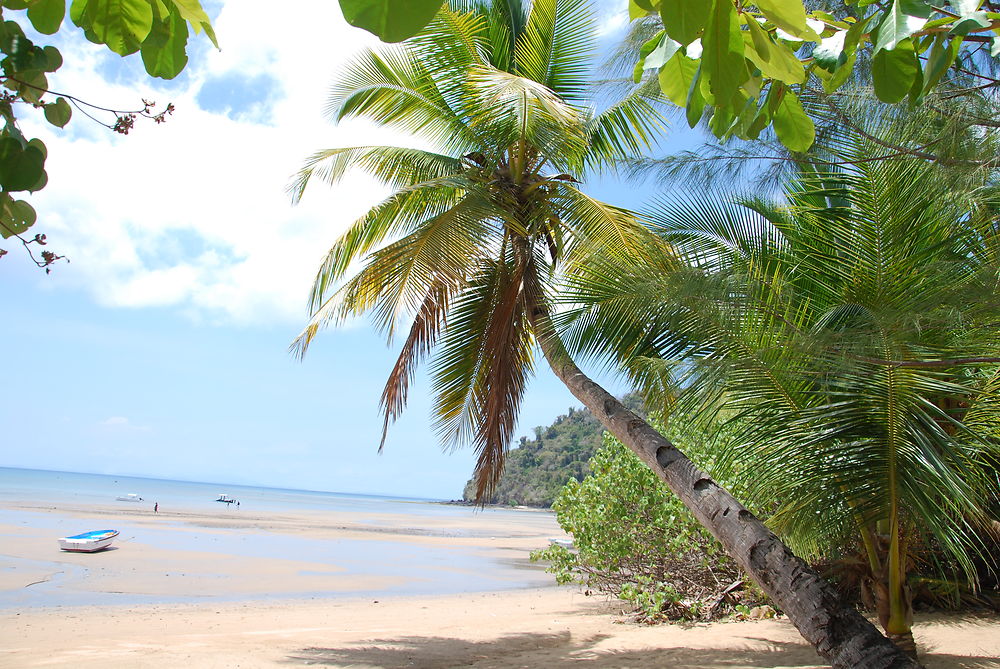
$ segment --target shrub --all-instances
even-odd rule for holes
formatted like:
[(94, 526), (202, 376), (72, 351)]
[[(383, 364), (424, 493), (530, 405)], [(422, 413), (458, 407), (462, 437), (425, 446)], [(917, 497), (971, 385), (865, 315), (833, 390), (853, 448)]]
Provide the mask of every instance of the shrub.
[[(577, 582), (587, 589), (615, 596), (630, 604), (640, 619), (648, 621), (667, 619), (708, 619), (747, 609), (765, 600), (762, 592), (745, 579), (736, 565), (723, 553), (720, 545), (704, 530), (672, 492), (630, 450), (609, 435), (604, 436), (603, 445), (589, 462), (591, 473), (581, 483), (571, 479), (561, 490), (553, 506), (562, 529), (573, 536), (573, 550), (556, 544), (532, 554), (532, 559), (550, 561), (547, 569), (561, 584)], [(701, 466), (711, 472), (714, 439), (688, 436), (680, 447)]]

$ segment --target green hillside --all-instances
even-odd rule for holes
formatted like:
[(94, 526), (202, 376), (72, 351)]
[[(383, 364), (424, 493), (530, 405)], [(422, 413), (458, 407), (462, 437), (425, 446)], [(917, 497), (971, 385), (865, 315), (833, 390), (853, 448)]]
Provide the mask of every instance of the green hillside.
[[(535, 438), (521, 437), (519, 444), (509, 452), (504, 472), (494, 496), (487, 502), (493, 504), (550, 507), (560, 488), (571, 478), (581, 481), (589, 472), (588, 461), (601, 444), (603, 428), (589, 410), (569, 408), (569, 414), (559, 416), (549, 427), (535, 427)], [(470, 502), (475, 501), (475, 483), (470, 479), (463, 492), (463, 501)], [(641, 411), (641, 401), (636, 395), (628, 395), (623, 401), (633, 411)]]

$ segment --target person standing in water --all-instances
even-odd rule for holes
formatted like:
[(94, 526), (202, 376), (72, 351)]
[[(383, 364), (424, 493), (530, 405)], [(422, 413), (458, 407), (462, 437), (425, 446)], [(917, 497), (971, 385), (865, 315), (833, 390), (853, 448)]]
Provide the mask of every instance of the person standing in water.
[(154, 513), (158, 513), (158, 502), (157, 502), (155, 503), (154, 504)]

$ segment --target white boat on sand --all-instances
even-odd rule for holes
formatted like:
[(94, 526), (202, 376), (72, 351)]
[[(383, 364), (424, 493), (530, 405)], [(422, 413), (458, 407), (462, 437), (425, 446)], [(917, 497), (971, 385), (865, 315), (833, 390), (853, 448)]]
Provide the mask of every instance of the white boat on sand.
[(66, 537), (58, 539), (61, 550), (65, 551), (90, 553), (100, 551), (108, 548), (119, 533), (117, 530), (96, 530)]
[(119, 501), (140, 502), (144, 499), (138, 495), (134, 493), (130, 493), (124, 496), (118, 496), (116, 499)]

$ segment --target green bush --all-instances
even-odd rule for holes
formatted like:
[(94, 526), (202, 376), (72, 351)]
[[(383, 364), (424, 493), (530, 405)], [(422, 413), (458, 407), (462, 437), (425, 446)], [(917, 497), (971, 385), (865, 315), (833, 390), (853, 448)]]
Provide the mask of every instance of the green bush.
[[(642, 620), (715, 618), (763, 602), (763, 594), (742, 576), (737, 566), (723, 553), (720, 545), (703, 529), (673, 493), (630, 450), (606, 434), (602, 446), (589, 462), (591, 473), (581, 483), (571, 479), (561, 490), (553, 505), (560, 526), (574, 538), (572, 550), (556, 544), (533, 554), (531, 559), (549, 561), (547, 569), (561, 584), (578, 582), (588, 590), (609, 594), (628, 602)], [(677, 445), (701, 467), (711, 472), (715, 439), (690, 435)]]

